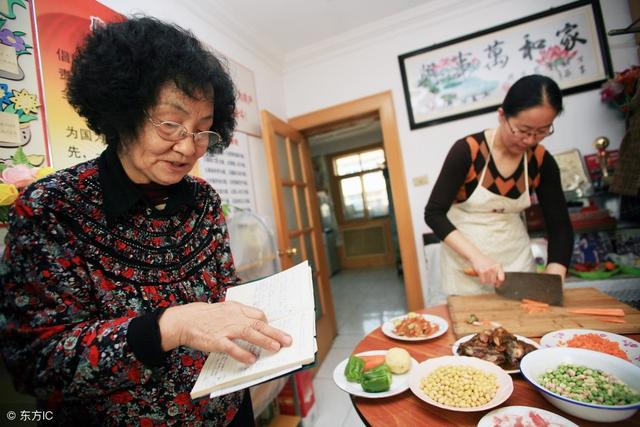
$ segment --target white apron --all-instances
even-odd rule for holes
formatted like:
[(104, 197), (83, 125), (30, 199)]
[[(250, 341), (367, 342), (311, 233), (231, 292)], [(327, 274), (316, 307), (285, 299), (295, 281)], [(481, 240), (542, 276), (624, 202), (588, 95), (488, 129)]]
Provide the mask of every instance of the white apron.
[[(447, 214), (448, 218), (465, 238), (472, 242), (483, 253), (502, 264), (504, 271), (536, 271), (528, 233), (521, 214), (530, 204), (528, 168), (526, 153), (523, 154), (524, 160), (525, 192), (515, 199), (495, 194), (482, 186), (483, 181), (491, 156), (491, 150), (496, 132), (494, 131), (489, 143), (489, 154), (476, 188), (466, 201), (452, 205)], [(443, 243), (441, 257), (442, 288), (447, 294), (462, 295), (471, 295), (494, 292), (494, 287), (487, 285), (482, 285), (478, 279), (464, 274), (463, 270), (472, 266), (470, 262), (459, 255), (447, 245)]]

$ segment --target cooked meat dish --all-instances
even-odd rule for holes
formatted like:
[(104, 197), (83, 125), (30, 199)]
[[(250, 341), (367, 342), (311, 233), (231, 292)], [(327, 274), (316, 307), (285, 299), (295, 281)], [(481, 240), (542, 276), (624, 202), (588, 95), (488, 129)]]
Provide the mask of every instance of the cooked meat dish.
[(469, 340), (461, 344), (457, 351), (459, 355), (475, 357), (491, 362), (506, 370), (512, 370), (519, 369), (519, 365), (520, 361), (524, 355), (536, 349), (535, 346), (519, 340), (517, 338), (502, 327), (485, 330), (475, 335)]

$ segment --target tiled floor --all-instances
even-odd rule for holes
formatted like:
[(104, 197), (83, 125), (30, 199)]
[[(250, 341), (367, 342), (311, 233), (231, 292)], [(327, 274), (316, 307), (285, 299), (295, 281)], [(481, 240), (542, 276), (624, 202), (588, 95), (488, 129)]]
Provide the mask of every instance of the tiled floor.
[(380, 326), (383, 322), (406, 312), (406, 301), (403, 280), (392, 267), (387, 269), (345, 270), (332, 277), (331, 281), (338, 333), (332, 347), (314, 379), (314, 387), (318, 415), (315, 427), (360, 427), (364, 425), (353, 407), (348, 394), (339, 389), (332, 380), (333, 371), (336, 365), (349, 356), (354, 348), (365, 335)]

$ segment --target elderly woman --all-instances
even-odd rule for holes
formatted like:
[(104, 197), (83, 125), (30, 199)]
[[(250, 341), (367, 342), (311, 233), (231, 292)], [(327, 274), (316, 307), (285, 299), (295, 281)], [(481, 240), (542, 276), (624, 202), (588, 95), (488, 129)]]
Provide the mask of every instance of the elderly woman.
[[(564, 276), (570, 261), (573, 245), (573, 233), (561, 185), (558, 164), (540, 142), (554, 132), (553, 121), (563, 111), (562, 95), (558, 85), (550, 78), (540, 75), (530, 75), (521, 78), (509, 89), (498, 112), (498, 127), (469, 135), (457, 141), (450, 150), (425, 209), (425, 221), (443, 241), (441, 256), (442, 288), (449, 294), (471, 295), (493, 291), (493, 287), (483, 285), (499, 285), (504, 279), (504, 271), (533, 271), (535, 267), (528, 233), (521, 216), (522, 212), (531, 205), (531, 195), (536, 194), (544, 215), (549, 243), (546, 272)], [(479, 277), (472, 277), (463, 273), (468, 268)]]
[(40, 409), (53, 411), (54, 422), (61, 425), (163, 425), (253, 425), (251, 403), (247, 392), (232, 393), (216, 399), (193, 401), (188, 396), (208, 352), (224, 352), (240, 361), (252, 364), (256, 357), (233, 342), (238, 337), (272, 351), (291, 344), (291, 337), (269, 325), (262, 311), (224, 300), (226, 288), (238, 284), (219, 196), (204, 180), (187, 175), (206, 152), (217, 152), (228, 145), (234, 128), (235, 91), (230, 77), (218, 59), (189, 32), (145, 16), (100, 27), (90, 34), (75, 56), (67, 90), (69, 101), (93, 130), (105, 136), (107, 147), (100, 157), (56, 173), (26, 188), (11, 214), (1, 274), (0, 328), (4, 360), (18, 390), (35, 395)]

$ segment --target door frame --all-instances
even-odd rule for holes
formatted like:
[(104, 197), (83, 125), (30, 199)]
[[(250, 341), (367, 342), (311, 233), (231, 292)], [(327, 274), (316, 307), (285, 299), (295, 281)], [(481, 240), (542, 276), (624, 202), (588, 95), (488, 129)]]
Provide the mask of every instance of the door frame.
[[(322, 243), (320, 212), (312, 169), (308, 143), (306, 136), (293, 126), (266, 110), (261, 110), (261, 124), (272, 192), (272, 197), (274, 212), (274, 217), (278, 238), (278, 253), (283, 269), (293, 266), (291, 256), (287, 251), (291, 249), (291, 237), (287, 221), (286, 209), (282, 191), (283, 183), (295, 184), (296, 178), (291, 176), (284, 180), (281, 175), (279, 164), (276, 135), (282, 136), (287, 140), (291, 140), (299, 154), (300, 168), (306, 187), (305, 194), (307, 205), (307, 214), (312, 216), (307, 227), (313, 227), (313, 237), (312, 241), (313, 253), (306, 256), (316, 263), (315, 280), (318, 287), (318, 297), (321, 307), (316, 307), (322, 314), (322, 318), (316, 319), (317, 361), (321, 365), (329, 351), (337, 332), (337, 326), (331, 290), (328, 264)], [(291, 145), (287, 143), (287, 161), (292, 165), (293, 157), (290, 149)], [(303, 227), (296, 201), (296, 221), (299, 226)], [(297, 200), (297, 192), (293, 191), (293, 198)], [(290, 172), (294, 175), (293, 166)], [(300, 247), (304, 253), (304, 247)]]
[(303, 133), (308, 130), (336, 122), (341, 122), (351, 118), (361, 117), (365, 115), (377, 114), (380, 120), (381, 129), (391, 188), (403, 270), (405, 290), (408, 310), (413, 311), (424, 307), (424, 303), (416, 250), (416, 242), (413, 228), (402, 155), (392, 94), (391, 90), (380, 93), (301, 115), (288, 119), (288, 123)]

